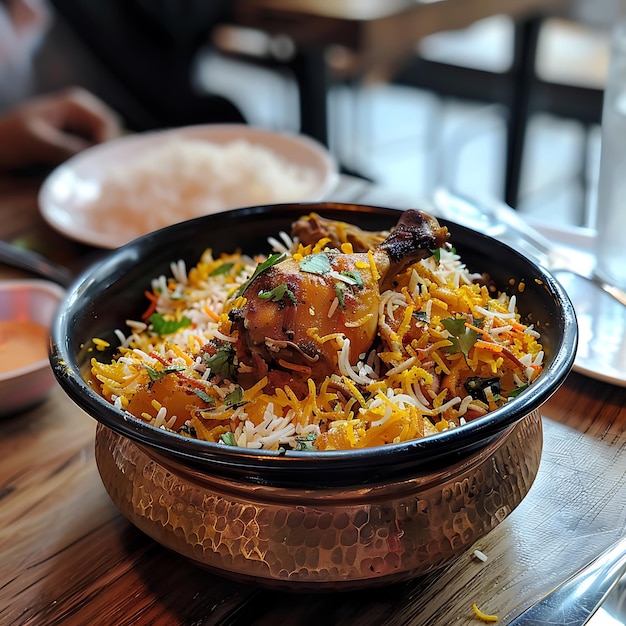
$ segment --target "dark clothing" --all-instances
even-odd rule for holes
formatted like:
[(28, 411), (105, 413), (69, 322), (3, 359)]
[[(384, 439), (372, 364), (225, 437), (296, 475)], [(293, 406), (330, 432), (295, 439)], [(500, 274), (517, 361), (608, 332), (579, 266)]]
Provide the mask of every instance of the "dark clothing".
[(245, 122), (242, 115), (234, 105), (223, 97), (199, 93), (193, 84), (192, 72), (198, 49), (209, 40), (212, 27), (219, 22), (230, 19), (230, 2), (222, 0), (53, 0), (52, 4), (55, 10), (109, 75), (126, 93), (118, 102), (96, 88), (95, 93), (118, 109), (131, 129), (137, 131), (199, 123)]

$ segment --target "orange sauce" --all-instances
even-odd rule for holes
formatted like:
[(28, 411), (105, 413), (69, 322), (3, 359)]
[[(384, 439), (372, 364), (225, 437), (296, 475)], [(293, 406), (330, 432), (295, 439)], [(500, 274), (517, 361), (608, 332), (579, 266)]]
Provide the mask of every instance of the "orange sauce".
[(0, 374), (19, 369), (47, 358), (49, 331), (44, 325), (28, 320), (0, 320)]

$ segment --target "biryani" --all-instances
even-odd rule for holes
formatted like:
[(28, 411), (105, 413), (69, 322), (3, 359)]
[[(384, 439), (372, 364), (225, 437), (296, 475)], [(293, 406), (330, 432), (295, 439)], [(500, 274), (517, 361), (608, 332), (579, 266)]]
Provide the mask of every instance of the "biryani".
[[(253, 258), (237, 251), (216, 255), (209, 248), (189, 270), (183, 261), (172, 261), (170, 276), (156, 276), (145, 292), (147, 308), (115, 333), (120, 342), (112, 361), (92, 357), (92, 380), (103, 397), (135, 418), (185, 436), (224, 445), (267, 450), (340, 450), (374, 447), (416, 439), (463, 425), (504, 405), (534, 382), (541, 373), (544, 353), (539, 332), (520, 318), (515, 295), (497, 291), (484, 274), (473, 274), (448, 240), (447, 229), (420, 211), (406, 211), (391, 232), (369, 233), (347, 223), (328, 221), (313, 213), (296, 220), (290, 233), (279, 233), (268, 242), (267, 255)], [(110, 345), (95, 337), (94, 346), (104, 349)]]

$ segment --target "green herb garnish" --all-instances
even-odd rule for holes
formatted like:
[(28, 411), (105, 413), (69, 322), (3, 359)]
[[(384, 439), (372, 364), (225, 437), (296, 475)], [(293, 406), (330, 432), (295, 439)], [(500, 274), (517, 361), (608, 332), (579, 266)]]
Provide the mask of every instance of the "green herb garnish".
[(297, 299), (292, 290), (291, 291), (285, 282), (268, 291), (261, 291), (257, 294), (260, 299), (267, 300), (274, 302), (279, 302), (283, 301), (286, 295), (294, 304), (297, 304)]
[(210, 277), (228, 274), (232, 269), (234, 267), (234, 263), (230, 262), (224, 262), (213, 270), (209, 275)]
[(151, 382), (155, 382), (162, 379), (166, 376), (171, 373), (183, 371), (185, 370), (185, 366), (181, 365), (176, 365), (168, 366), (161, 370), (156, 370), (152, 367), (145, 365), (146, 369), (150, 378)]
[(230, 393), (225, 396), (224, 401), (225, 405), (230, 407), (234, 407), (242, 405), (243, 395), (244, 394), (243, 390), (240, 386), (236, 386)]
[(353, 281), (353, 285), (360, 289), (363, 287), (363, 282), (361, 274), (357, 271), (342, 271), (340, 275), (347, 277)]
[(275, 254), (271, 255), (263, 262), (257, 265), (251, 277), (241, 286), (237, 292), (238, 297), (243, 295), (245, 291), (251, 283), (253, 281), (263, 272), (277, 264), (285, 259), (288, 255), (284, 254)]
[(447, 349), (450, 354), (455, 354), (459, 352), (463, 353), (466, 359), (469, 357), (469, 352), (476, 342), (478, 337), (477, 331), (471, 328), (465, 326), (466, 318), (450, 318), (441, 319), (441, 323), (444, 327), (453, 336), (448, 338), (452, 344)]
[(164, 318), (164, 316), (158, 313), (154, 313), (150, 316), (149, 321), (152, 326), (152, 330), (159, 335), (165, 335), (174, 333), (181, 329), (192, 325), (192, 320), (185, 316), (178, 320), (168, 320)]
[(215, 398), (214, 398), (205, 392), (204, 390), (196, 388), (193, 391), (195, 395), (208, 404), (214, 404), (215, 402)]
[(308, 255), (301, 260), (299, 266), (302, 271), (315, 274), (322, 275), (330, 272), (331, 268), (329, 257), (324, 253)]
[(214, 355), (204, 354), (204, 362), (211, 370), (211, 374), (214, 376), (220, 376), (225, 379), (233, 381), (236, 380), (236, 375), (237, 371), (234, 362), (234, 351), (231, 346), (219, 347)]
[(338, 299), (339, 305), (342, 308), (346, 307), (345, 306), (345, 294), (344, 289), (341, 283), (335, 283), (335, 292)]
[(525, 384), (521, 386), (517, 388), (516, 388), (509, 393), (507, 397), (512, 398), (516, 397), (530, 386), (527, 384)]
[(220, 440), (226, 445), (232, 446), (236, 446), (236, 443), (234, 435), (232, 432), (225, 432), (220, 435)]
[[(430, 251), (435, 259), (436, 259), (437, 263), (441, 263), (441, 256), (442, 248), (439, 248), (435, 250)], [(452, 254), (456, 254), (456, 250), (453, 246), (447, 250)]]

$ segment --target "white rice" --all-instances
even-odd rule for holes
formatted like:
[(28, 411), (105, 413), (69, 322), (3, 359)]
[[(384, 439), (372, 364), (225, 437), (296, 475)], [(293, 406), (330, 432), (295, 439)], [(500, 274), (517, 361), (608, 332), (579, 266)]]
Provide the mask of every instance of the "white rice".
[(85, 218), (96, 220), (100, 232), (115, 234), (120, 229), (136, 236), (188, 219), (229, 209), (255, 205), (306, 200), (319, 182), (315, 170), (286, 161), (269, 149), (240, 139), (227, 144), (218, 144), (192, 139), (173, 139), (127, 163), (113, 168), (104, 176), (98, 197), (85, 207)]

